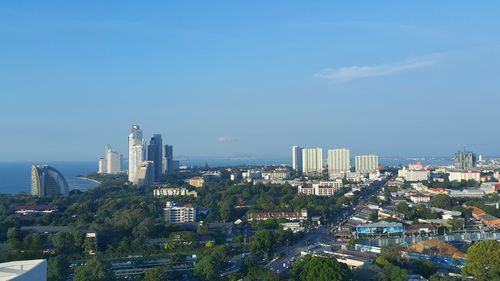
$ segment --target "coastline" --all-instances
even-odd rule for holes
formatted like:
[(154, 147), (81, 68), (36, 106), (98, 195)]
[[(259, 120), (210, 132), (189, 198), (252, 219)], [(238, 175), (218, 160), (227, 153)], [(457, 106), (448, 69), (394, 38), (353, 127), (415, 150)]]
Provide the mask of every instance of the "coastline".
[(74, 178), (81, 180), (86, 180), (94, 183), (99, 185), (100, 183), (101, 185), (101, 182), (97, 180), (89, 178), (85, 176), (77, 176)]

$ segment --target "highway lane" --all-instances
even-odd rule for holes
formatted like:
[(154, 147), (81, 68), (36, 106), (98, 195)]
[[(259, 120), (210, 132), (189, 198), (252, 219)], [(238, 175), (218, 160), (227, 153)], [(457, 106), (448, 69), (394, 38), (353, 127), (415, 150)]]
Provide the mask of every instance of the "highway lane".
[(381, 181), (374, 181), (368, 186), (361, 189), (352, 205), (347, 206), (343, 208), (336, 214), (332, 218), (331, 224), (312, 230), (305, 234), (303, 238), (298, 241), (294, 244), (280, 249), (276, 252), (282, 253), (282, 257), (271, 261), (265, 266), (275, 272), (285, 275), (287, 275), (293, 262), (302, 256), (300, 252), (310, 250), (312, 253), (314, 250), (314, 246), (323, 244), (328, 245), (332, 245), (336, 242), (333, 236), (329, 233), (331, 229), (335, 229), (337, 228), (354, 214), (361, 201), (365, 201), (371, 196), (382, 193), (382, 188), (390, 177), (386, 177)]

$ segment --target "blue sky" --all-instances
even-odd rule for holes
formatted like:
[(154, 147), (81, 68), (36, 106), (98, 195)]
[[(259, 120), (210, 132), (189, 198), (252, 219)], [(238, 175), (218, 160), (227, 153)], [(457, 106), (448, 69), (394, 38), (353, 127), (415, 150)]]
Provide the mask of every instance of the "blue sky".
[(0, 160), (95, 160), (107, 142), (126, 155), (126, 138), (132, 124), (141, 124), (148, 138), (154, 133), (162, 133), (165, 141), (174, 145), (177, 155), (216, 157), (247, 155), (263, 158), (287, 158), (292, 145), (335, 147), (350, 147), (353, 154), (372, 153), (388, 156), (450, 155), (463, 144), (470, 144), (471, 149), (489, 155), (500, 155), (500, 147), (498, 125), (500, 90), (500, 3), (496, 1), (149, 1), (12, 1), (0, 3), (0, 113), (2, 128), (0, 143)]

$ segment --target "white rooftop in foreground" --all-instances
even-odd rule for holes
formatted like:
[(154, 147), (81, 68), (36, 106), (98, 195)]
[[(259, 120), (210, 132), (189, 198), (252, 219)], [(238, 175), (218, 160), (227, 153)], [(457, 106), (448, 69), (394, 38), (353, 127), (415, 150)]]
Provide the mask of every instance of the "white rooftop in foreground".
[(4, 263), (0, 263), (0, 281), (47, 281), (47, 261), (43, 259), (37, 260), (25, 260), (8, 262)]

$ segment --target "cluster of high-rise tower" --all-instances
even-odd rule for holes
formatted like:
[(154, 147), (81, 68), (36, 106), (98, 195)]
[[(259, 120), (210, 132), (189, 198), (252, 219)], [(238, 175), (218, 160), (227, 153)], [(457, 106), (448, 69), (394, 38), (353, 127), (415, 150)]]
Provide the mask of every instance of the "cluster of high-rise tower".
[[(137, 125), (133, 125), (130, 133), (128, 137), (128, 178), (131, 183), (138, 186), (144, 186), (160, 180), (162, 176), (175, 170), (175, 163), (173, 159), (173, 146), (167, 144), (163, 145), (161, 134), (153, 134), (148, 145), (144, 139), (142, 129)], [(107, 144), (104, 154), (104, 158), (99, 159), (99, 174), (116, 174), (121, 172), (121, 156), (118, 152), (114, 151)]]
[[(324, 168), (323, 161), (323, 149), (319, 147), (313, 148), (306, 148), (298, 146), (292, 146), (292, 168), (298, 173), (309, 176), (322, 176)], [(346, 148), (341, 148), (328, 150), (327, 163), (328, 173), (330, 177), (344, 176), (351, 172), (351, 167), (350, 150)], [(377, 171), (379, 164), (379, 160), (377, 155), (371, 155), (360, 155), (355, 157), (355, 171), (361, 173), (371, 173)]]
[(161, 134), (154, 134), (151, 138), (148, 146), (143, 136), (143, 130), (137, 125), (133, 125), (130, 133), (128, 137), (128, 154), (129, 158), (128, 167), (128, 178), (131, 183), (138, 186), (144, 186), (160, 180), (162, 176), (173, 171), (174, 169), (173, 150), (173, 146), (167, 144), (163, 145)]

